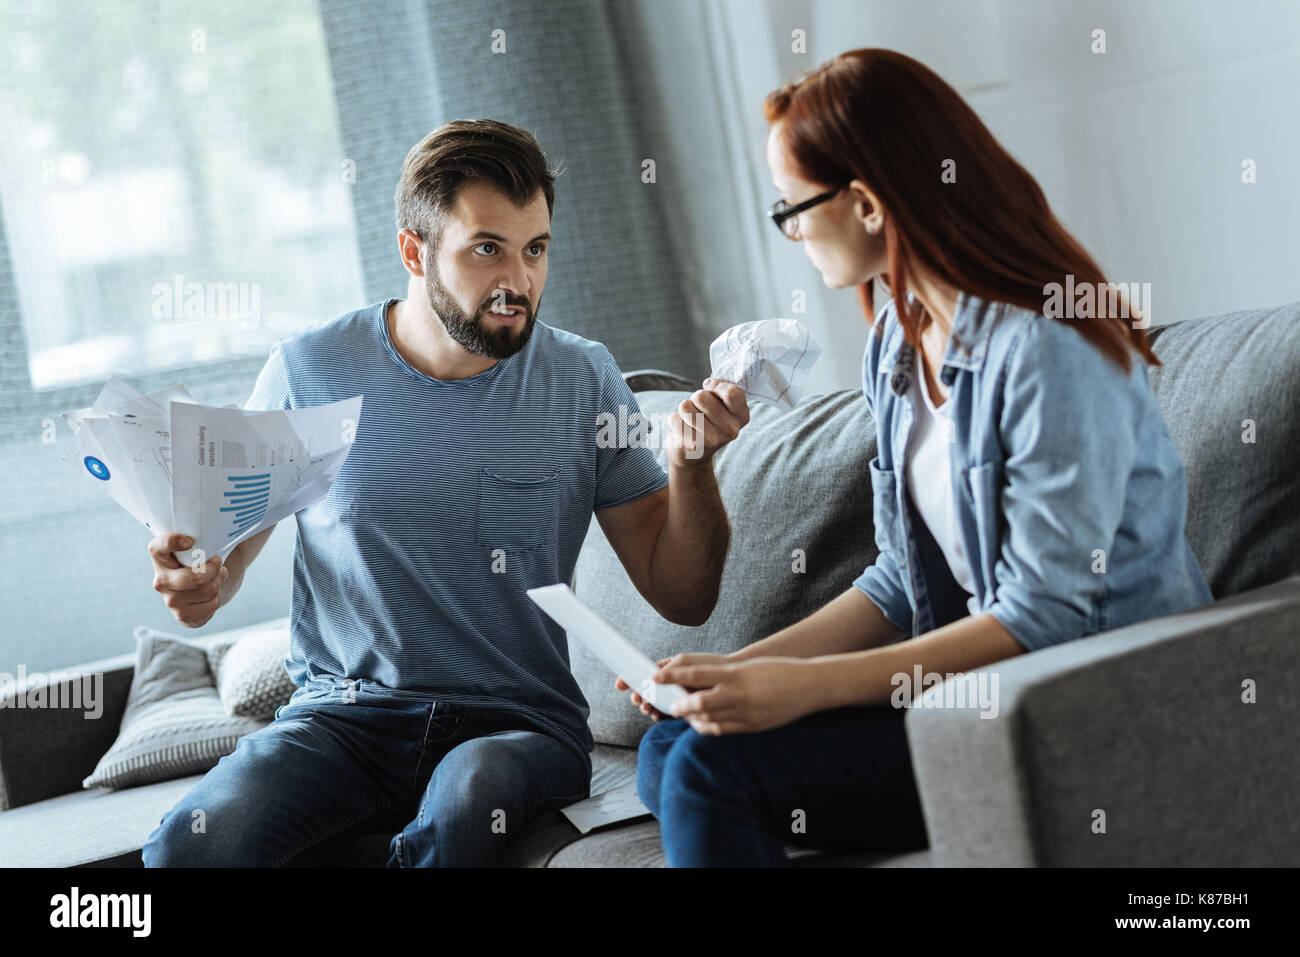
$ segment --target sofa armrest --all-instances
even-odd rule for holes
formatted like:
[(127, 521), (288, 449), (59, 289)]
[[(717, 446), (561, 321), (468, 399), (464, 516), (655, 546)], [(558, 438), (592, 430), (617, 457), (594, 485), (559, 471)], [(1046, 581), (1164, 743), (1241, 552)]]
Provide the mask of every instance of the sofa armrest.
[(999, 711), (995, 719), (982, 718), (979, 708), (936, 708), (947, 682), (927, 690), (906, 715), (906, 727), (936, 866), (1291, 866), (1300, 840), (1300, 764), (1293, 742), (1300, 716), (1300, 575), (1184, 613), (1155, 619), (1013, 658), (986, 669)]
[(117, 738), (131, 683), (136, 656), (129, 654), (31, 676), (22, 689), (9, 684), (0, 695), (0, 812), (75, 791)]

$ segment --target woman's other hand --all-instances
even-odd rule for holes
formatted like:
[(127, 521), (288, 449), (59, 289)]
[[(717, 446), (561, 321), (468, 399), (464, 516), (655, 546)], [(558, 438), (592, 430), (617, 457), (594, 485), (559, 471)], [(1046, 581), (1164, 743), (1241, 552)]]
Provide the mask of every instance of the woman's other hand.
[[(706, 653), (680, 653), (675, 655), (658, 660), (657, 665), (661, 669), (669, 665), (696, 664), (720, 664), (736, 660), (729, 655)], [(656, 722), (666, 715), (647, 702), (620, 677), (615, 680), (616, 690), (630, 690), (630, 699), (633, 704), (638, 706), (642, 712)]]

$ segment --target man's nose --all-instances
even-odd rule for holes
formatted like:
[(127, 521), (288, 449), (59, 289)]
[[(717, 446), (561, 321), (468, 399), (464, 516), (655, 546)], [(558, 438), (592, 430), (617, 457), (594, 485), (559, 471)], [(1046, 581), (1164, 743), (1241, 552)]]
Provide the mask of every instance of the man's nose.
[(511, 261), (504, 266), (505, 271), (498, 279), (497, 283), (499, 287), (505, 289), (513, 295), (526, 295), (529, 284), (527, 269), (523, 261)]

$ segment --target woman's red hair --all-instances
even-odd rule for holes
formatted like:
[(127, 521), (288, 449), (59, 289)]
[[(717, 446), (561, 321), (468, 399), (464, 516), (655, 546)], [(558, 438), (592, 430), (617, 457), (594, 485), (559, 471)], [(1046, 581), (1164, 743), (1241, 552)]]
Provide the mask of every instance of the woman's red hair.
[[(798, 76), (766, 97), (763, 111), (769, 124), (782, 122), (782, 138), (803, 178), (831, 189), (859, 178), (875, 193), (884, 207), (888, 281), (906, 339), (919, 348), (926, 319), (918, 301), (916, 310), (905, 309), (909, 284), (919, 268), (957, 289), (985, 300), (1007, 302), (1043, 315), (1047, 299), (1044, 287), (1072, 275), (1075, 287), (1090, 283), (1098, 294), (1107, 286), (1102, 269), (1056, 218), (1036, 181), (1000, 144), (961, 96), (934, 72), (910, 57), (885, 49), (854, 49)], [(1108, 310), (1105, 295), (1098, 295), (1094, 319), (1053, 318), (1069, 323), (1128, 372), (1131, 348), (1152, 365), (1160, 365), (1125, 295), (1119, 293), (1117, 310)], [(874, 325), (874, 293), (870, 280), (857, 290), (868, 321)], [(954, 182), (942, 181), (945, 168), (955, 172)]]

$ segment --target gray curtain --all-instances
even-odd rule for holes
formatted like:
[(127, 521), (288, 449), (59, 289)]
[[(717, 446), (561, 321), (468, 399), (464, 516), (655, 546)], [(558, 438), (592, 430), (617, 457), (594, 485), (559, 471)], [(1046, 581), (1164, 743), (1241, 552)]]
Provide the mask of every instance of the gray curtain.
[[(393, 192), (407, 150), (431, 129), (448, 119), (490, 117), (530, 130), (563, 171), (557, 182), (550, 269), (539, 319), (604, 343), (625, 370), (646, 367), (667, 369), (697, 380), (707, 375), (707, 342), (723, 327), (755, 316), (748, 278), (720, 268), (717, 279), (698, 267), (696, 247), (704, 219), (722, 243), (735, 236), (708, 206), (694, 211), (691, 202), (717, 203), (709, 193), (728, 177), (718, 158), (682, 151), (692, 129), (671, 125), (662, 96), (662, 72), (678, 65), (659, 57), (644, 28), (648, 5), (635, 2), (488, 0), (471, 4), (382, 2), (360, 5), (344, 0), (320, 0), (336, 85), (344, 149), (356, 163), (355, 210), (368, 299), (404, 294), (406, 275), (396, 256)], [(698, 5), (655, 3), (658, 17), (676, 14), (699, 20)], [(642, 161), (655, 159), (657, 183), (642, 183)], [(505, 30), (506, 53), (492, 53), (493, 30)], [(690, 123), (709, 122), (708, 110), (686, 117)], [(684, 152), (701, 166), (691, 170), (677, 159)], [(730, 315), (713, 316), (720, 302)], [(707, 62), (690, 65), (707, 73)]]

